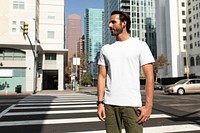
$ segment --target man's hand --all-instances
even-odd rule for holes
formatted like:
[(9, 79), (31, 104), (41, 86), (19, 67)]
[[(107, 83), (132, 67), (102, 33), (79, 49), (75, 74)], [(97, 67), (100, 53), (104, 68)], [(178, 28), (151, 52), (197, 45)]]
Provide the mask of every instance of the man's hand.
[(140, 124), (141, 124), (145, 122), (150, 119), (150, 116), (152, 111), (152, 107), (151, 106), (147, 107), (148, 106), (143, 106), (137, 109), (141, 111), (141, 113), (137, 120), (135, 121)]
[(105, 109), (104, 104), (99, 104), (98, 107), (97, 115), (98, 117), (101, 121), (105, 121), (106, 116), (105, 113)]

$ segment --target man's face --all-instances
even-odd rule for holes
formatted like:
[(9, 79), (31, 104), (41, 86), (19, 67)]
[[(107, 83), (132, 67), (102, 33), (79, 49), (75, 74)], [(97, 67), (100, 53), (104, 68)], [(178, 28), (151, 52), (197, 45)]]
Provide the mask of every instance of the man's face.
[(119, 18), (119, 14), (115, 14), (110, 17), (109, 27), (112, 35), (115, 36), (116, 36), (122, 33), (123, 31), (123, 27), (121, 22)]

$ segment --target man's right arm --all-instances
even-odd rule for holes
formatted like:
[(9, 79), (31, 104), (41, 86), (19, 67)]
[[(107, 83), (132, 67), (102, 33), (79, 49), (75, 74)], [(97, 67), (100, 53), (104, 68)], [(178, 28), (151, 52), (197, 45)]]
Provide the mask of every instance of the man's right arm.
[[(102, 65), (101, 64), (99, 68), (98, 81), (97, 91), (98, 93), (98, 101), (103, 101), (104, 99), (105, 88), (106, 78), (106, 67)], [(98, 110), (97, 114), (100, 120), (105, 121), (105, 116), (106, 118), (105, 113), (105, 111), (104, 104), (100, 103), (99, 105), (98, 103)]]

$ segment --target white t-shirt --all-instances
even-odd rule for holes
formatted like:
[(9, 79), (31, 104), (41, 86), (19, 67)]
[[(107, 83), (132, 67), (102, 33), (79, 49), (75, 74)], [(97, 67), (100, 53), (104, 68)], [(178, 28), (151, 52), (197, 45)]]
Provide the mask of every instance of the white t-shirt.
[(105, 93), (104, 100), (105, 104), (115, 105), (120, 106), (129, 106), (138, 107), (142, 106), (141, 96), (140, 89), (140, 79), (139, 81), (140, 73), (140, 66), (150, 63), (154, 62), (154, 59), (150, 50), (148, 46), (145, 42), (141, 41), (138, 39), (130, 37), (130, 38), (122, 42), (118, 41), (112, 44), (108, 44), (103, 46), (100, 53), (100, 58), (98, 62), (99, 65), (103, 65), (107, 67), (107, 75)]

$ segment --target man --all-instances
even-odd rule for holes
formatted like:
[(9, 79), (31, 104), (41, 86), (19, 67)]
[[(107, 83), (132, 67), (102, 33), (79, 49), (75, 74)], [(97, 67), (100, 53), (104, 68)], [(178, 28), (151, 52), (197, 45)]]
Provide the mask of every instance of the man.
[[(154, 79), (152, 62), (154, 62), (154, 59), (151, 53), (147, 44), (143, 42), (136, 38), (130, 37), (129, 34), (130, 24), (131, 24), (129, 15), (123, 12), (119, 11), (113, 11), (110, 18), (109, 27), (112, 35), (116, 37), (116, 42), (112, 44), (108, 44), (102, 47), (100, 54), (100, 58), (98, 62), (99, 66), (98, 83), (98, 99), (97, 103), (98, 107), (98, 111), (97, 114), (100, 120), (105, 121), (105, 124), (107, 133), (121, 133), (122, 127), (122, 123), (123, 121), (126, 133), (142, 133), (143, 128), (142, 123), (146, 122), (150, 117), (152, 110), (153, 103), (154, 85)], [(140, 66), (146, 78), (146, 83), (145, 87), (146, 91), (146, 101), (144, 106), (142, 106), (141, 96), (140, 91), (140, 82), (139, 78), (140, 72)]]

